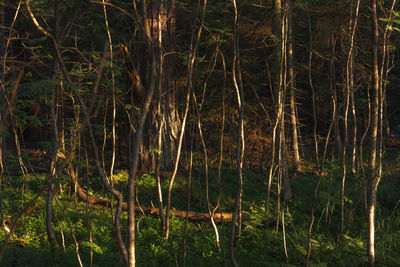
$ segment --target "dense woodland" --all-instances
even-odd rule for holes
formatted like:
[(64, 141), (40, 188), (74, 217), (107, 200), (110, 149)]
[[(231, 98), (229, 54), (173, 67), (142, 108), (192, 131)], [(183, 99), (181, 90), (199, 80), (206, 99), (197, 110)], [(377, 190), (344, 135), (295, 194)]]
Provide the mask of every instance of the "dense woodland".
[(0, 221), (0, 266), (361, 266), (400, 266), (400, 5), (397, 0), (136, 0), (130, 1), (116, 0), (74, 1), (58, 0), (0, 0)]

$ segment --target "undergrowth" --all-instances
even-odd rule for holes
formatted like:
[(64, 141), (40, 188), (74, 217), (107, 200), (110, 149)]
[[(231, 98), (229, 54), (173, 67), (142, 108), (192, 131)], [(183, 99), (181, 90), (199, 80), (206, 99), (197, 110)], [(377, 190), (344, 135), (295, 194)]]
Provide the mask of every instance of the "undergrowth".
[[(79, 253), (84, 266), (89, 266), (92, 258), (92, 266), (120, 266), (124, 265), (113, 231), (111, 212), (109, 208), (94, 208), (75, 197), (67, 176), (61, 176), (55, 181), (60, 205), (53, 201), (54, 211), (53, 227), (56, 232), (60, 255), (53, 257), (50, 252), (45, 226), (45, 198), (41, 194), (33, 206), (21, 217), (4, 255), (1, 266), (78, 266), (75, 246), (72, 236), (73, 232), (79, 243)], [(307, 247), (307, 235), (314, 190), (318, 177), (310, 172), (303, 172), (291, 178), (291, 185), (294, 196), (284, 209), (288, 264), (284, 255), (282, 222), (276, 220), (276, 183), (273, 184), (270, 213), (266, 215), (265, 206), (267, 174), (244, 171), (243, 212), (251, 218), (243, 222), (242, 231), (235, 244), (235, 254), (240, 266), (299, 266), (304, 264)], [(335, 162), (327, 165), (327, 174), (323, 176), (317, 201), (317, 207), (311, 242), (312, 246), (311, 266), (365, 266), (367, 262), (366, 245), (366, 215), (364, 207), (364, 182), (362, 176), (355, 177), (348, 175), (346, 182), (346, 217), (344, 233), (339, 236), (340, 212), (340, 169)], [(183, 266), (184, 261), (186, 266), (230, 266), (229, 243), (231, 228), (231, 223), (217, 224), (221, 241), (221, 251), (217, 250), (214, 231), (209, 222), (190, 222), (187, 226), (186, 258), (183, 257), (184, 246), (183, 242), (185, 219), (173, 217), (171, 221), (171, 234), (169, 240), (165, 240), (161, 231), (159, 218), (148, 215), (137, 214), (136, 266)], [(391, 156), (391, 160), (387, 161), (388, 169), (379, 188), (376, 224), (376, 248), (378, 265), (400, 266), (400, 204), (399, 171), (393, 166), (398, 163), (399, 156)], [(7, 222), (20, 212), (21, 208), (36, 196), (36, 192), (41, 192), (47, 176), (43, 174), (22, 176), (9, 176), (4, 180), (2, 192), (4, 213)], [(219, 210), (232, 211), (235, 199), (237, 171), (225, 168), (222, 172), (222, 193)], [(140, 205), (145, 206), (157, 205), (156, 185), (153, 175), (145, 175), (137, 180), (137, 188)], [(201, 167), (192, 180), (192, 210), (206, 212), (205, 187)], [(187, 201), (187, 177), (179, 176), (174, 187), (172, 208), (185, 210)], [(217, 170), (210, 169), (210, 197), (213, 207), (217, 204), (220, 187), (216, 184)], [(82, 186), (94, 185), (93, 194), (106, 195), (99, 181), (90, 178), (82, 180)], [(116, 186), (123, 188), (127, 180), (127, 171), (121, 170), (116, 172)], [(162, 187), (165, 193), (169, 182), (163, 178)], [(122, 214), (122, 226), (126, 225), (126, 214)], [(5, 240), (5, 232), (0, 230), (0, 239)], [(126, 236), (126, 228), (121, 229)]]

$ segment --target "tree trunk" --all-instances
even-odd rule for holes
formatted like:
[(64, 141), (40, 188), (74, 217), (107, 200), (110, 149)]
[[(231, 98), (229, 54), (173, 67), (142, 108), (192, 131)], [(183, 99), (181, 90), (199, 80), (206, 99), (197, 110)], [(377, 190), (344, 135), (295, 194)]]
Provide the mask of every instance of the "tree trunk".
[[(4, 170), (3, 159), (3, 140), (4, 132), (6, 128), (4, 124), (3, 110), (2, 107), (5, 107), (4, 102), (4, 97), (1, 97), (0, 100), (0, 222), (2, 226), (4, 222), (3, 198), (2, 187)], [(4, 31), (5, 27), (4, 14), (4, 7), (2, 4), (0, 7), (0, 58), (5, 58), (5, 40)], [(3, 85), (5, 81), (4, 64), (0, 64), (0, 93), (3, 94), (4, 90)]]
[(142, 6), (144, 21), (144, 34), (147, 39), (147, 50), (150, 60), (150, 71), (146, 95), (138, 118), (138, 125), (134, 137), (132, 150), (129, 156), (130, 162), (129, 166), (128, 189), (128, 262), (128, 266), (133, 267), (136, 265), (135, 244), (135, 184), (139, 161), (139, 153), (142, 146), (143, 133), (147, 116), (149, 112), (152, 100), (156, 85), (157, 71), (157, 66), (154, 42), (158, 38), (154, 39), (148, 19), (146, 10), (147, 8), (146, 1), (142, 1)]
[(372, 64), (373, 89), (372, 100), (372, 118), (370, 137), (369, 165), (368, 182), (368, 217), (367, 221), (368, 229), (368, 266), (372, 267), (375, 266), (375, 219), (376, 197), (378, 176), (377, 178), (376, 164), (378, 131), (379, 115), (379, 83), (378, 60), (378, 45), (379, 39), (378, 24), (376, 0), (371, 0), (372, 22), (372, 30), (373, 40), (372, 53), (373, 57)]
[(239, 22), (238, 11), (236, 3), (236, 0), (233, 0), (234, 10), (235, 14), (234, 19), (234, 51), (233, 68), (232, 72), (234, 85), (235, 86), (238, 106), (239, 119), (239, 123), (237, 139), (237, 175), (238, 175), (237, 180), (238, 182), (237, 187), (235, 208), (233, 216), (230, 241), (230, 252), (232, 264), (236, 267), (238, 264), (235, 258), (234, 251), (234, 244), (236, 229), (236, 220), (238, 220), (238, 231), (240, 236), (241, 231), (242, 217), (241, 211), (242, 205), (243, 177), (244, 149), (245, 151), (244, 126), (243, 122), (244, 108), (244, 91), (242, 79), (241, 67), (240, 62), (239, 31)]
[[(336, 152), (338, 155), (342, 155), (342, 148), (343, 150), (342, 140), (340, 132), (339, 113), (339, 108), (334, 112), (336, 113), (334, 119), (334, 126), (335, 144), (335, 148)], [(334, 82), (333, 87), (334, 85), (333, 92), (333, 98), (336, 106), (338, 103), (338, 99), (336, 85)]]
[[(53, 212), (53, 207), (52, 203), (54, 195), (54, 191), (55, 187), (53, 183), (53, 179), (55, 178), (56, 174), (57, 155), (58, 149), (58, 130), (56, 114), (56, 92), (54, 92), (58, 89), (54, 86), (52, 93), (51, 99), (50, 116), (50, 122), (53, 136), (52, 141), (53, 150), (52, 151), (52, 157), (50, 165), (50, 174), (46, 182), (47, 186), (46, 209), (46, 227), (48, 239), (50, 243), (51, 250), (53, 257), (58, 258), (58, 245), (54, 231), (52, 226)], [(58, 12), (58, 2), (54, 2), (54, 12), (55, 16), (54, 21), (55, 38), (58, 43), (58, 39), (59, 41), (58, 30), (59, 15)], [(56, 74), (58, 70), (58, 64), (57, 59), (53, 65), (54, 78), (56, 78)]]
[(293, 47), (293, 3), (291, 3), (295, 0), (287, 0), (288, 10), (288, 38), (287, 42), (288, 48), (288, 79), (289, 79), (288, 83), (290, 90), (290, 114), (291, 122), (292, 140), (294, 157), (295, 167), (295, 171), (299, 171), (301, 168), (301, 164), (300, 160), (298, 139), (297, 126), (298, 121), (296, 111), (296, 103), (295, 80), (294, 70)]
[(46, 181), (47, 186), (46, 209), (46, 227), (48, 239), (50, 243), (51, 250), (53, 257), (58, 258), (58, 245), (54, 231), (52, 226), (53, 212), (53, 207), (52, 202), (54, 197), (54, 193), (55, 187), (53, 183), (53, 179), (55, 178), (56, 174), (56, 169), (58, 146), (58, 132), (56, 120), (55, 109), (55, 93), (56, 87), (52, 93), (51, 108), (51, 127), (53, 131), (53, 140), (52, 144), (53, 146), (52, 157), (50, 165), (50, 175)]
[(271, 73), (272, 73), (273, 94), (274, 102), (275, 120), (274, 127), (272, 133), (272, 153), (267, 188), (267, 194), (265, 208), (266, 212), (268, 212), (270, 199), (271, 186), (273, 178), (273, 172), (275, 164), (275, 158), (278, 153), (279, 156), (280, 141), (281, 121), (284, 115), (283, 112), (284, 112), (283, 107), (284, 106), (282, 92), (283, 94), (282, 87), (282, 11), (281, 0), (274, 0), (273, 34), (275, 43), (273, 60), (272, 69)]
[[(168, 4), (159, 4), (151, 2), (146, 8), (148, 16), (147, 20), (151, 33), (152, 40), (161, 40), (162, 58), (156, 56), (156, 63), (160, 78), (160, 87), (162, 96), (161, 101), (161, 126), (158, 122), (157, 108), (154, 108), (148, 121), (146, 129), (143, 136), (144, 140), (140, 150), (140, 168), (144, 170), (154, 170), (157, 165), (157, 157), (160, 156), (160, 168), (165, 169), (172, 169), (175, 162), (177, 150), (178, 135), (181, 123), (178, 111), (176, 100), (174, 69), (176, 59), (175, 50), (175, 31), (176, 27), (175, 22), (175, 0)], [(153, 148), (157, 147), (158, 139), (157, 133), (159, 132), (159, 127), (162, 127), (162, 145), (161, 154), (157, 156)], [(142, 65), (151, 65), (146, 56)]]

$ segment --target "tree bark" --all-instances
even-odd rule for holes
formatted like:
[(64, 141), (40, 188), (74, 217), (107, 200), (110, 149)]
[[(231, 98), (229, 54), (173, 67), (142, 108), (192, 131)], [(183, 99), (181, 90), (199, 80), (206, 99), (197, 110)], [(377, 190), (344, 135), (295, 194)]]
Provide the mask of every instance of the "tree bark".
[(288, 79), (289, 79), (288, 83), (290, 91), (290, 113), (291, 123), (292, 139), (294, 158), (295, 167), (295, 171), (299, 171), (301, 168), (298, 139), (297, 126), (298, 119), (296, 112), (296, 101), (295, 82), (294, 67), (293, 44), (293, 2), (296, 0), (287, 0), (288, 11), (288, 38), (287, 43), (288, 47), (287, 51), (288, 59)]
[[(175, 0), (166, 3), (148, 2), (146, 9), (148, 16), (146, 20), (149, 26), (151, 40), (157, 40), (162, 52), (162, 58), (156, 56), (156, 69), (160, 76), (159, 79), (160, 85), (157, 81), (157, 86), (160, 86), (162, 96), (160, 101), (162, 128), (162, 153), (159, 155), (152, 149), (158, 145), (158, 136), (159, 128), (157, 108), (154, 108), (147, 123), (145, 131), (143, 135), (144, 141), (140, 149), (140, 165), (141, 169), (155, 169), (157, 165), (157, 157), (160, 157), (160, 168), (165, 169), (172, 169), (175, 163), (178, 143), (178, 136), (181, 123), (181, 119), (178, 113), (178, 104), (176, 100), (174, 69), (176, 59), (175, 48), (176, 39), (175, 36), (176, 27), (175, 20)], [(151, 65), (148, 57), (144, 57), (141, 64), (142, 70), (147, 65)], [(146, 70), (143, 76), (148, 76), (148, 70)], [(144, 90), (140, 93), (144, 96)], [(137, 72), (136, 76), (140, 75)]]
[(378, 54), (379, 32), (378, 28), (377, 5), (376, 0), (371, 0), (372, 24), (372, 32), (373, 38), (372, 53), (373, 57), (372, 62), (373, 91), (372, 98), (372, 117), (370, 137), (369, 165), (368, 182), (368, 217), (367, 221), (368, 239), (368, 244), (367, 248), (368, 254), (368, 266), (372, 267), (375, 266), (375, 218), (376, 196), (378, 176), (377, 178), (376, 164), (378, 131), (379, 115), (379, 85), (378, 58)]
[(234, 252), (234, 245), (236, 229), (236, 220), (238, 220), (238, 230), (239, 236), (241, 232), (242, 216), (241, 212), (243, 188), (243, 169), (245, 145), (244, 134), (244, 126), (243, 122), (244, 108), (244, 93), (241, 70), (240, 61), (239, 32), (239, 22), (238, 11), (237, 7), (236, 0), (233, 0), (234, 10), (234, 57), (232, 65), (232, 70), (233, 80), (237, 98), (239, 118), (239, 124), (237, 138), (237, 150), (236, 154), (237, 168), (237, 187), (235, 209), (233, 216), (230, 241), (230, 254), (232, 263), (235, 267), (239, 265), (238, 264)]

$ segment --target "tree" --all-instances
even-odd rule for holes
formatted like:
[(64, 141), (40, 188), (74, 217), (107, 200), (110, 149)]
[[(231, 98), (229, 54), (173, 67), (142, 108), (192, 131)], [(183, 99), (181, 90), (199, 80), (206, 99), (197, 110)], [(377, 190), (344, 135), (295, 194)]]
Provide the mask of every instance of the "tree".
[(234, 245), (236, 229), (236, 220), (238, 220), (238, 229), (239, 235), (241, 231), (242, 217), (241, 211), (242, 207), (243, 181), (243, 173), (244, 151), (245, 150), (244, 133), (243, 117), (244, 111), (244, 92), (241, 69), (240, 62), (240, 52), (238, 32), (239, 23), (239, 19), (237, 5), (235, 0), (233, 0), (234, 12), (234, 55), (232, 69), (233, 80), (237, 98), (239, 117), (239, 125), (238, 130), (236, 159), (237, 169), (237, 188), (234, 214), (232, 224), (231, 234), (230, 241), (230, 253), (232, 264), (235, 266), (239, 266), (235, 258), (234, 249)]
[[(155, 168), (156, 164), (156, 157), (160, 156), (160, 167), (163, 169), (172, 169), (176, 160), (178, 137), (181, 120), (178, 113), (178, 106), (175, 79), (176, 51), (176, 37), (175, 0), (159, 4), (153, 1), (148, 1), (146, 5), (147, 22), (150, 28), (151, 34), (151, 38), (156, 41), (160, 40), (162, 56), (156, 58), (157, 70), (159, 74), (157, 87), (160, 87), (161, 93), (160, 115), (157, 115), (156, 108), (152, 108), (152, 113), (148, 121), (144, 136), (146, 140), (143, 144), (140, 150), (140, 164), (142, 169)], [(148, 70), (146, 66), (150, 66), (147, 57), (140, 58), (141, 64), (136, 66), (132, 71), (137, 73), (136, 78), (139, 74), (144, 77), (148, 77)], [(158, 142), (158, 138), (154, 133), (161, 131), (162, 147), (162, 154), (156, 155), (158, 152), (154, 153), (153, 149)], [(136, 87), (137, 95), (144, 97), (143, 92), (140, 87)], [(157, 116), (160, 116), (162, 124), (157, 123)], [(138, 74), (136, 68), (140, 70)]]
[(288, 83), (290, 95), (290, 114), (291, 126), (293, 149), (295, 169), (297, 171), (301, 169), (301, 164), (300, 159), (298, 139), (298, 123), (296, 103), (295, 80), (294, 65), (293, 42), (293, 8), (294, 0), (287, 0), (287, 18), (288, 22), (287, 37), (288, 74)]
[[(369, 170), (368, 175), (368, 216), (367, 221), (368, 229), (368, 266), (375, 266), (375, 219), (376, 199), (377, 189), (380, 178), (378, 175), (376, 167), (377, 161), (378, 126), (379, 122), (379, 108), (381, 99), (379, 94), (380, 90), (379, 83), (380, 82), (378, 68), (378, 55), (379, 33), (378, 24), (377, 5), (376, 0), (372, 0), (371, 3), (372, 34), (373, 38), (372, 53), (372, 70), (373, 84), (372, 107), (372, 120), (370, 136), (369, 165), (368, 163)], [(382, 139), (382, 136), (378, 137)]]

